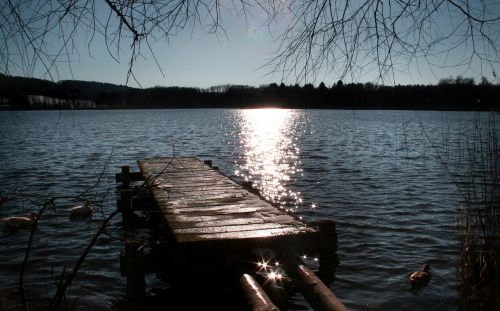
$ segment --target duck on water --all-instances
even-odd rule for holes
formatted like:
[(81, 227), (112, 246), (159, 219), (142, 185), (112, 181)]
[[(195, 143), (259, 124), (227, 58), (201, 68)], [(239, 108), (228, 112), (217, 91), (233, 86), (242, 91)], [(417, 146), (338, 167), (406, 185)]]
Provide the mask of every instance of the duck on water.
[(38, 215), (35, 211), (28, 216), (11, 216), (2, 218), (2, 222), (9, 227), (15, 228), (18, 227), (22, 227), (29, 226), (33, 225), (38, 218)]
[[(25, 227), (33, 225), (37, 220), (39, 216), (36, 212), (32, 212), (30, 215), (16, 216), (10, 216), (2, 218), (1, 221), (3, 223), (8, 227), (15, 228), (21, 227)], [(87, 200), (84, 205), (78, 206), (73, 207), (69, 209), (69, 213), (70, 217), (87, 216), (91, 215), (93, 211), (93, 205)]]
[(412, 273), (410, 276), (410, 283), (413, 289), (414, 288), (418, 288), (422, 287), (426, 285), (430, 282), (431, 277), (431, 273), (429, 272), (430, 268), (430, 265), (426, 264), (425, 264), (421, 271), (417, 271)]
[(91, 215), (93, 211), (93, 207), (90, 201), (85, 201), (84, 205), (76, 206), (69, 209), (70, 217), (87, 216)]

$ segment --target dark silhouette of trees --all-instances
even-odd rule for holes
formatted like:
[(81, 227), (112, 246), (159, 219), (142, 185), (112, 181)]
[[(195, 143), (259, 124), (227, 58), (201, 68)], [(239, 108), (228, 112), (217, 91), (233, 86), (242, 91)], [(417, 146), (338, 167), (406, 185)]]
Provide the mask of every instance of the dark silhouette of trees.
[(452, 77), (440, 79), (438, 83), (440, 85), (474, 85), (475, 83), (474, 79), (472, 78), (464, 77), (460, 75), (455, 78)]
[[(104, 38), (109, 55), (118, 60), (124, 52), (130, 64), (127, 79), (134, 78), (133, 66), (138, 57), (146, 55), (158, 66), (152, 43), (161, 40), (166, 40), (184, 30), (200, 27), (213, 34), (224, 34), (224, 16), (235, 13), (247, 19), (250, 15), (265, 13), (270, 24), (283, 18), (289, 21), (288, 27), (280, 37), (280, 44), (273, 58), (268, 64), (269, 71), (280, 75), (282, 80), (289, 79), (308, 81), (325, 72), (332, 72), (342, 79), (347, 76), (355, 82), (364, 74), (375, 71), (379, 80), (393, 79), (394, 68), (424, 62), (433, 67), (456, 65), (469, 66), (473, 63), (490, 64), (498, 61), (500, 14), (496, 0), (469, 1), (463, 0), (384, 1), (380, 0), (341, 1), (323, 0), (289, 1), (277, 0), (204, 1), (198, 0), (149, 1), (87, 0), (50, 0), (46, 1), (4, 0), (0, 6), (0, 73), (22, 72), (24, 76), (33, 76), (42, 68), (45, 76), (53, 81), (57, 80), (61, 63), (71, 67), (71, 59), (77, 52), (77, 42), (85, 32), (90, 54), (97, 36)], [(448, 55), (456, 50), (460, 51), (461, 59), (453, 58), (455, 63), (446, 62), (434, 65), (439, 57)]]
[(487, 78), (488, 77), (482, 76), (481, 79), (480, 85), (491, 85), (491, 84)]
[[(499, 111), (500, 86), (483, 81), (476, 85), (473, 79), (461, 77), (441, 79), (438, 85), (381, 86), (370, 83), (357, 83), (345, 84), (337, 82), (329, 89), (323, 81), (317, 88), (310, 83), (303, 86), (272, 83), (258, 87), (253, 87), (242, 85), (229, 85), (213, 87), (206, 89), (174, 87), (157, 87), (141, 89), (105, 83), (78, 81), (62, 81), (58, 83), (38, 79), (0, 76), (0, 96), (8, 99), (14, 109), (28, 108), (27, 95), (39, 95), (69, 100), (92, 100), (97, 108), (249, 108), (270, 106), (288, 108), (337, 109), (402, 109), (425, 110), (466, 110)], [(30, 107), (36, 109), (45, 108), (37, 105)]]

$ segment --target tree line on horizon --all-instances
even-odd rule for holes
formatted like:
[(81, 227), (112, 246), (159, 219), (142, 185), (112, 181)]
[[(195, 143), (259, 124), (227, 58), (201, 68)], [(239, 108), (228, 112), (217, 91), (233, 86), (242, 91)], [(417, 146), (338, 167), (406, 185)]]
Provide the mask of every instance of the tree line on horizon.
[(345, 84), (340, 80), (328, 87), (322, 81), (316, 88), (313, 84), (297, 85), (289, 85), (273, 83), (256, 87), (241, 85), (228, 85), (214, 86), (206, 89), (190, 87), (163, 87), (159, 86), (142, 89), (108, 83), (68, 80), (53, 82), (40, 79), (0, 75), (0, 99), (8, 103), (6, 109), (62, 109), (58, 106), (44, 107), (31, 105), (27, 96), (36, 95), (68, 101), (81, 100), (90, 100), (94, 102), (97, 109), (185, 108), (254, 108), (269, 107), (323, 109), (382, 109), (437, 110), (499, 111), (500, 85), (493, 84), (483, 77), (477, 85), (473, 78), (453, 77), (441, 79), (437, 85), (405, 85), (387, 86), (370, 83), (353, 83)]

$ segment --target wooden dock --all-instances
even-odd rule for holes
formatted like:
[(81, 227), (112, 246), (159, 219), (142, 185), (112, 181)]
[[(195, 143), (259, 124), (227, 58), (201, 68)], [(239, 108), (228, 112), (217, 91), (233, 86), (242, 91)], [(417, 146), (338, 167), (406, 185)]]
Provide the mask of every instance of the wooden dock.
[[(161, 234), (168, 239), (167, 256), (145, 251), (143, 240), (129, 239), (126, 243), (126, 252), (121, 257), (122, 274), (127, 276), (127, 296), (135, 303), (143, 304), (145, 294), (144, 274), (153, 270), (158, 275), (170, 274), (185, 292), (183, 301), (196, 305), (195, 309), (204, 305), (203, 299), (218, 303), (226, 300), (213, 297), (216, 282), (227, 282), (221, 279), (221, 274), (240, 282), (251, 310), (278, 310), (251, 275), (260, 276), (255, 270), (257, 262), (253, 251), (265, 249), (274, 253), (275, 260), (280, 258), (288, 275), (310, 304), (319, 310), (346, 310), (342, 304), (321, 280), (300, 261), (298, 254), (319, 254), (319, 272), (329, 283), (333, 278), (337, 261), (335, 223), (327, 220), (314, 226), (307, 225), (297, 218), (262, 198), (255, 189), (242, 186), (221, 173), (210, 161), (202, 161), (193, 157), (159, 157), (137, 161), (141, 172), (130, 172), (128, 166), (122, 167), (122, 172), (116, 176), (121, 185), (118, 207), (122, 212), (125, 230), (135, 217), (133, 211), (140, 206), (145, 206), (159, 217), (165, 228)], [(148, 199), (139, 199), (138, 191), (144, 187), (130, 187), (130, 182), (143, 181), (148, 191)], [(176, 263), (172, 265), (172, 249), (174, 249)], [(204, 293), (202, 300), (193, 299), (192, 295), (199, 296)], [(206, 285), (207, 280), (212, 280), (212, 284)], [(205, 281), (199, 282), (203, 275)]]
[(228, 243), (235, 240), (243, 241), (247, 244), (261, 244), (264, 240), (280, 243), (297, 239), (314, 239), (317, 230), (307, 226), (292, 216), (285, 213), (257, 195), (248, 191), (209, 165), (195, 158), (187, 157), (177, 158), (155, 158), (138, 161), (141, 172), (152, 193), (157, 204), (176, 241), (181, 244), (192, 243), (205, 243), (221, 241)]

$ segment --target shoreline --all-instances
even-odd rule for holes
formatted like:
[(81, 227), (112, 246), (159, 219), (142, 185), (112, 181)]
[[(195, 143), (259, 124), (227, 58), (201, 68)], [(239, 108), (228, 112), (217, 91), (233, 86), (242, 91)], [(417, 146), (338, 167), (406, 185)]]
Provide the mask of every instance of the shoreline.
[(212, 110), (216, 109), (225, 110), (240, 110), (263, 109), (276, 109), (299, 110), (330, 110), (353, 111), (424, 111), (447, 112), (489, 112), (499, 114), (500, 110), (488, 109), (442, 109), (414, 108), (416, 107), (406, 108), (402, 107), (396, 108), (333, 108), (301, 107), (303, 108), (295, 107), (271, 106), (251, 106), (249, 107), (122, 107), (106, 107), (90, 109), (86, 108), (30, 108), (8, 107), (0, 107), (0, 111), (20, 112), (25, 111), (97, 111), (120, 110), (201, 110), (208, 109)]

